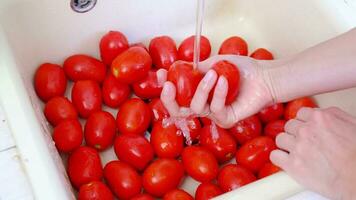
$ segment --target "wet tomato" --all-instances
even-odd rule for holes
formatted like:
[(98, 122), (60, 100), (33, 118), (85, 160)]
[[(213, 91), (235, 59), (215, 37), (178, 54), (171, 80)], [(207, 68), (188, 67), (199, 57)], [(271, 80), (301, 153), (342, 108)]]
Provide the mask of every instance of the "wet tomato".
[(168, 192), (178, 187), (182, 180), (184, 176), (184, 169), (182, 165), (179, 161), (172, 159), (157, 159), (146, 168), (143, 174), (143, 186), (146, 191), (151, 194), (157, 197), (161, 197)]
[(161, 121), (165, 118), (169, 117), (169, 114), (167, 110), (164, 106), (160, 98), (155, 98), (151, 100), (149, 104), (148, 104), (152, 111), (152, 116), (153, 122)]
[(252, 172), (245, 168), (239, 165), (233, 164), (229, 164), (224, 166), (224, 167), (220, 169), (217, 180), (218, 182), (219, 187), (221, 188), (223, 192), (228, 192), (243, 186), (252, 182), (256, 180), (256, 178)]
[(218, 54), (232, 54), (236, 55), (247, 56), (248, 54), (248, 46), (245, 40), (240, 37), (236, 36), (232, 36), (224, 41), (221, 45)]
[(129, 48), (128, 40), (127, 39), (125, 35), (118, 31), (110, 31), (107, 33), (101, 38), (99, 46), (100, 48), (100, 52), (101, 58), (104, 64), (108, 66), (110, 66), (113, 60), (124, 51)]
[(64, 120), (69, 119), (77, 119), (78, 115), (76, 110), (72, 103), (65, 97), (54, 97), (46, 103), (44, 110), (44, 114), (49, 123), (50, 123), (54, 126), (58, 125), (58, 124)]
[[(199, 139), (200, 136), (201, 124), (198, 118), (196, 117), (189, 117), (185, 119), (187, 124), (187, 126), (189, 133), (189, 137), (188, 139), (186, 138), (186, 144), (190, 144), (190, 142), (190, 141), (187, 140), (189, 139), (191, 140), (191, 142), (195, 142)], [(183, 129), (181, 129), (183, 133)]]
[(262, 48), (259, 48), (255, 50), (250, 56), (251, 57), (258, 60), (273, 60), (274, 58), (272, 53), (266, 49)]
[(209, 200), (221, 194), (222, 194), (222, 190), (216, 185), (212, 183), (208, 182), (204, 182), (206, 183), (201, 183), (197, 188), (195, 194), (195, 199), (198, 200)]
[(172, 82), (176, 87), (176, 99), (178, 103), (180, 106), (189, 107), (194, 94), (201, 79), (202, 79), (202, 75), (198, 70), (194, 69), (193, 70), (193, 65), (190, 63), (185, 62), (181, 61), (176, 61), (170, 68), (167, 75), (167, 80)]
[(114, 197), (112, 193), (108, 187), (103, 183), (99, 181), (95, 181), (88, 183), (81, 186), (78, 195), (78, 200), (99, 200), (97, 199), (104, 200), (114, 200)]
[(159, 98), (162, 90), (162, 84), (159, 84), (157, 78), (156, 70), (150, 70), (145, 78), (134, 83), (132, 86), (133, 89), (135, 94), (139, 97), (143, 99), (146, 99)]
[(105, 79), (106, 73), (106, 65), (97, 59), (90, 56), (86, 55), (77, 54), (69, 57), (64, 61), (63, 67), (66, 74), (69, 79), (73, 81), (84, 80), (92, 80), (97, 82), (101, 82)]
[[(178, 59), (181, 60), (189, 62), (191, 62), (193, 61), (194, 53), (194, 44), (195, 36), (191, 36), (183, 40), (178, 49)], [(205, 60), (209, 57), (211, 52), (211, 48), (210, 41), (205, 36), (201, 36), (200, 43), (200, 52), (199, 61), (201, 61)]]
[(139, 42), (140, 43), (135, 43), (130, 45), (130, 47), (140, 47), (144, 49), (148, 52), (148, 49), (147, 48), (143, 43)]
[(97, 150), (101, 151), (105, 149), (106, 149), (113, 144), (114, 139), (116, 132), (116, 122), (114, 117), (109, 113), (105, 111), (99, 111), (92, 113), (87, 120), (85, 125), (85, 129), (84, 133), (86, 142), (87, 145), (97, 149)]
[(197, 146), (187, 146), (183, 151), (182, 155), (182, 159), (185, 171), (193, 178), (198, 181), (203, 182), (211, 181), (212, 180), (217, 176), (218, 170), (218, 163), (216, 159), (212, 153), (210, 151), (203, 147)]
[(194, 199), (190, 194), (185, 191), (181, 189), (175, 189), (170, 191), (164, 195), (163, 200), (194, 200)]
[(36, 71), (35, 73), (34, 80), (34, 85), (36, 93), (41, 100), (45, 102), (49, 100), (53, 97), (59, 96), (63, 96), (65, 92), (67, 84), (67, 82), (65, 74), (63, 69), (59, 65), (48, 63), (43, 63), (45, 64), (40, 65)]
[(147, 194), (139, 194), (134, 197), (129, 200), (155, 200), (151, 195)]
[(141, 192), (142, 185), (142, 181), (140, 175), (129, 165), (123, 162), (119, 161), (110, 161), (104, 168), (104, 176), (109, 186), (116, 196), (120, 199), (128, 199), (132, 197), (133, 197)]
[(210, 119), (206, 117), (201, 117), (199, 118), (201, 122), (204, 126), (211, 125), (211, 123), (212, 123)]
[(118, 136), (117, 136), (115, 140), (114, 147), (115, 152), (119, 160), (120, 160), (129, 164), (136, 169), (140, 171), (142, 170), (153, 160), (154, 156), (154, 152), (152, 147), (149, 142), (144, 136), (132, 134), (122, 134)]
[(160, 36), (154, 38), (150, 41), (149, 50), (150, 55), (151, 55), (154, 66), (158, 68), (163, 68), (167, 70), (168, 70), (171, 65), (177, 60), (178, 54), (176, 45), (174, 41), (171, 37), (167, 36)]
[(53, 135), (53, 140), (58, 150), (62, 152), (70, 152), (78, 147), (82, 144), (83, 137), (83, 133), (81, 125), (77, 119), (69, 119), (61, 122), (54, 128)]
[(129, 85), (119, 82), (113, 75), (109, 74), (104, 81), (102, 87), (102, 97), (105, 104), (110, 107), (115, 108), (119, 107), (121, 104), (129, 98), (131, 91)]
[(133, 98), (128, 100), (121, 106), (119, 111), (117, 115), (117, 125), (119, 132), (119, 133), (126, 134), (144, 134), (150, 124), (152, 115), (152, 111), (146, 103), (140, 99), (136, 98)]
[(69, 177), (72, 183), (76, 188), (80, 188), (81, 185), (86, 184), (92, 181), (100, 181), (103, 175), (103, 171), (101, 162), (99, 154), (94, 148), (83, 146), (78, 148), (69, 156), (67, 168)]
[(101, 110), (102, 100), (101, 95), (101, 91), (99, 85), (95, 82), (91, 80), (84, 80), (82, 81), (78, 81), (73, 85), (71, 96), (73, 104), (81, 117), (86, 118), (92, 113)]
[(309, 107), (313, 108), (317, 107), (317, 105), (312, 98), (308, 97), (301, 97), (303, 98), (299, 98), (292, 101), (288, 102), (285, 108), (285, 111), (284, 116), (286, 120), (289, 120), (295, 118), (297, 113), (298, 112), (300, 108), (305, 107)]
[(263, 109), (258, 113), (258, 117), (260, 118), (263, 123), (266, 123), (280, 119), (284, 114), (284, 106), (282, 103), (278, 103), (271, 106), (267, 107)]
[(235, 138), (238, 142), (239, 144), (243, 144), (252, 139), (261, 135), (262, 129), (262, 125), (259, 118), (255, 115), (252, 116), (247, 118), (236, 123), (233, 127), (229, 129), (230, 132)]
[(271, 137), (273, 139), (275, 139), (277, 136), (279, 134), (283, 132), (284, 132), (284, 127), (286, 123), (286, 120), (281, 119), (281, 120), (272, 121), (266, 124), (266, 126), (264, 128), (264, 135)]
[(152, 63), (151, 57), (146, 50), (140, 47), (131, 47), (122, 53), (113, 60), (111, 67), (111, 71), (114, 77), (118, 79), (121, 83), (131, 84), (142, 79), (146, 77), (151, 67)]
[(269, 162), (265, 164), (258, 173), (258, 178), (260, 179), (273, 174), (278, 172), (282, 169)]
[(263, 166), (266, 162), (269, 162), (269, 155), (272, 150), (276, 149), (276, 146), (274, 140), (269, 137), (263, 136), (259, 136), (247, 142), (242, 146), (240, 148), (237, 152), (236, 155), (236, 162), (241, 165), (254, 172), (258, 172)]

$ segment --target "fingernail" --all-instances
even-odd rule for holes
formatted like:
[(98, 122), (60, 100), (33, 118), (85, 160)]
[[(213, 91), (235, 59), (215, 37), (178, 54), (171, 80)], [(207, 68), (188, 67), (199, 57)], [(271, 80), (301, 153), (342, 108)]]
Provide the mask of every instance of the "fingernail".
[(204, 81), (208, 82), (212, 80), (214, 76), (214, 72), (215, 74), (214, 70), (209, 70), (204, 77)]

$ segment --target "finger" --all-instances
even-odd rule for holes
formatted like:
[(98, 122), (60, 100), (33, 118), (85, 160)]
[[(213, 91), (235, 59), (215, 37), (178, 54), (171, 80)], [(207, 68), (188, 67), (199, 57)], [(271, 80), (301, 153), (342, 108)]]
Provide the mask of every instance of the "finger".
[(308, 107), (304, 107), (302, 108), (297, 112), (296, 119), (301, 120), (299, 121), (303, 121), (305, 122), (309, 120), (312, 115), (312, 114), (314, 110), (313, 108)]
[(167, 79), (167, 70), (163, 69), (159, 69), (156, 73), (157, 79), (157, 83), (158, 81), (159, 86), (163, 86), (164, 82), (165, 83)]
[(225, 77), (224, 76), (220, 76), (216, 85), (213, 96), (210, 106), (210, 110), (211, 110), (213, 114), (221, 112), (225, 107), (225, 102), (228, 90), (228, 83)]
[(273, 150), (270, 155), (270, 159), (272, 163), (285, 170), (287, 168), (289, 161), (289, 154), (281, 150)]
[(329, 112), (333, 114), (338, 118), (342, 120), (347, 121), (353, 123), (355, 123), (356, 122), (356, 118), (354, 117), (348, 113), (347, 113), (339, 108), (335, 107), (330, 107), (322, 110), (325, 110), (323, 111)]
[(161, 94), (161, 99), (163, 104), (168, 111), (171, 116), (178, 116), (179, 114), (179, 106), (175, 99), (176, 95), (176, 89), (173, 83), (169, 82), (165, 82)]
[(197, 113), (195, 114), (199, 114), (203, 113), (205, 106), (206, 108), (206, 103), (210, 92), (214, 86), (217, 78), (217, 75), (215, 71), (213, 70), (209, 70), (208, 72), (200, 82), (194, 95), (191, 102), (190, 106), (193, 112)]
[(304, 123), (304, 122), (294, 119), (292, 119), (288, 121), (285, 125), (285, 132), (290, 133), (288, 134), (296, 135), (298, 131), (298, 130)]
[(280, 133), (276, 138), (276, 145), (280, 148), (285, 150), (289, 152), (293, 149), (294, 149), (296, 141), (295, 142), (295, 137), (289, 134), (285, 133)]

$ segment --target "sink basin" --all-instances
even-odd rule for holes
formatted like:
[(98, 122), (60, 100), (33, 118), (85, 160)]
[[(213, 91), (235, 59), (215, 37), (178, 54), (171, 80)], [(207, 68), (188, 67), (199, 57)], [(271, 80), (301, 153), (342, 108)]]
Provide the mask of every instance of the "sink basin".
[[(191, 0), (129, 0), (99, 0), (93, 9), (85, 13), (77, 13), (71, 9), (69, 0), (1, 0), (0, 5), (0, 99), (21, 157), (21, 162), (30, 182), (35, 199), (51, 200), (75, 199), (75, 193), (70, 184), (65, 171), (64, 164), (51, 139), (51, 130), (42, 113), (44, 105), (35, 94), (32, 81), (35, 70), (43, 61), (62, 64), (65, 58), (76, 53), (88, 54), (99, 58), (99, 41), (102, 35), (110, 30), (118, 30), (124, 33), (131, 43), (142, 42), (147, 45), (152, 36), (168, 35), (175, 39), (178, 45), (187, 36), (194, 34), (196, 2)], [(292, 55), (304, 49), (349, 30), (356, 25), (356, 0), (323, 0), (303, 0), (295, 1), (277, 0), (273, 1), (251, 0), (207, 0), (203, 30), (203, 34), (210, 39), (215, 55), (221, 42), (229, 36), (239, 35), (248, 41), (250, 52), (259, 47), (271, 49), (276, 58)], [(216, 198), (217, 199), (283, 199), (304, 189), (283, 172), (281, 172)], [(356, 115), (356, 89), (342, 91), (319, 95), (315, 97), (321, 107), (338, 106)], [(189, 192), (194, 193), (197, 183), (191, 179), (186, 179), (182, 187)], [(111, 149), (101, 155), (104, 163), (117, 158)]]

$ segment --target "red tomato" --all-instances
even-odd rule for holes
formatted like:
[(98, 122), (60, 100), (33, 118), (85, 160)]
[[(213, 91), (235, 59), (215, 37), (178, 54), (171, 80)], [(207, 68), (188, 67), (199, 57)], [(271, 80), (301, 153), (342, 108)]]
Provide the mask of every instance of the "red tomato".
[(260, 136), (251, 140), (246, 143), (237, 151), (236, 156), (236, 162), (241, 165), (254, 172), (257, 172), (262, 168), (265, 163), (269, 161), (269, 155), (272, 150), (276, 149), (276, 146), (274, 140), (273, 140), (269, 137), (264, 136)]
[[(197, 117), (193, 118), (191, 117), (189, 117), (184, 120), (186, 120), (189, 132), (189, 140), (190, 138), (191, 142), (194, 142), (199, 139), (200, 136), (201, 124), (198, 118)], [(185, 142), (188, 144), (190, 144), (190, 142), (188, 141)], [(187, 138), (186, 139), (187, 141)]]
[(185, 191), (181, 189), (175, 189), (170, 191), (164, 195), (163, 200), (194, 200), (194, 199), (190, 194)]
[(140, 175), (129, 165), (123, 162), (119, 161), (115, 160), (117, 161), (112, 161), (107, 164), (104, 168), (104, 176), (107, 182), (111, 189), (114, 193), (119, 199), (128, 199), (140, 193), (142, 186), (142, 181)]
[(133, 43), (135, 44), (131, 44), (130, 47), (140, 47), (144, 49), (148, 52), (148, 50), (146, 46), (142, 43)]
[(99, 85), (95, 82), (91, 80), (84, 80), (82, 81), (77, 81), (74, 85), (72, 89), (72, 93), (71, 96), (73, 104), (81, 117), (86, 118), (93, 112), (101, 110), (102, 100), (101, 95), (101, 91)]
[(289, 120), (295, 118), (297, 113), (298, 112), (300, 108), (305, 107), (309, 107), (313, 108), (317, 107), (317, 106), (313, 99), (309, 97), (301, 97), (303, 98), (299, 98), (292, 101), (288, 102), (286, 108), (285, 106), (285, 111), (284, 116), (286, 120)]
[(146, 77), (151, 67), (152, 63), (151, 57), (146, 50), (140, 47), (131, 47), (122, 53), (113, 60), (111, 67), (111, 72), (120, 82), (130, 84), (140, 80)]
[(252, 182), (256, 180), (256, 177), (247, 169), (239, 165), (233, 164), (228, 164), (223, 167), (219, 172), (217, 180), (218, 182), (219, 187), (221, 188), (223, 192), (228, 192), (243, 186)]
[(104, 81), (102, 87), (102, 94), (103, 100), (106, 105), (110, 107), (115, 108), (119, 107), (122, 103), (128, 99), (131, 93), (129, 85), (120, 82), (112, 75), (110, 73)]
[(114, 140), (116, 132), (116, 125), (115, 118), (109, 113), (105, 111), (98, 111), (96, 112), (91, 114), (87, 120), (85, 125), (85, 129), (84, 133), (86, 142), (87, 145), (97, 149), (97, 150), (101, 151), (108, 148), (110, 146), (111, 146)]
[(100, 83), (101, 82), (105, 79), (106, 73), (106, 65), (97, 59), (87, 55), (83, 55), (79, 54), (78, 55), (74, 55), (69, 57), (65, 60), (63, 65), (64, 71), (69, 79), (73, 81), (84, 80), (91, 80), (96, 81)]
[(146, 191), (154, 196), (161, 197), (168, 192), (178, 187), (182, 180), (184, 175), (184, 169), (182, 165), (179, 161), (172, 159), (157, 159), (146, 168), (143, 174), (143, 186)]
[(50, 123), (54, 126), (58, 125), (58, 124), (64, 120), (69, 119), (77, 119), (78, 115), (72, 103), (65, 97), (54, 97), (46, 103), (44, 110), (44, 114), (49, 123)]
[(83, 133), (81, 125), (77, 119), (69, 119), (61, 122), (54, 128), (53, 135), (53, 140), (58, 150), (62, 152), (69, 152), (75, 149), (81, 145), (82, 143), (83, 137)]
[[(227, 79), (228, 83), (228, 92), (226, 97), (225, 104), (228, 105), (235, 101), (239, 91), (240, 83), (240, 73), (238, 67), (233, 64), (225, 60), (221, 60), (213, 65), (211, 69), (214, 69), (218, 75), (219, 76), (223, 76)], [(207, 101), (211, 102), (215, 88), (215, 86), (211, 91), (209, 95), (209, 100)]]
[(258, 178), (260, 179), (273, 174), (278, 172), (281, 171), (281, 168), (280, 168), (269, 162), (270, 163), (266, 163), (261, 169), (258, 174)]
[(272, 60), (274, 59), (273, 54), (266, 49), (262, 48), (259, 48), (255, 50), (250, 56), (251, 57), (258, 60)]
[(170, 81), (175, 84), (176, 88), (176, 99), (178, 103), (180, 106), (189, 107), (194, 94), (199, 83), (202, 78), (202, 74), (197, 70), (193, 69), (193, 65), (190, 63), (185, 62), (181, 61), (176, 61), (170, 68), (167, 75), (167, 80)]
[(205, 117), (200, 117), (200, 119), (201, 123), (205, 126), (211, 125), (211, 120), (209, 118)]
[(120, 133), (127, 134), (142, 134), (146, 131), (150, 124), (152, 115), (151, 110), (145, 102), (140, 99), (136, 98), (132, 98), (132, 99), (127, 100), (121, 107), (117, 115), (117, 126)]
[(147, 194), (140, 194), (138, 195), (137, 195), (134, 197), (129, 200), (154, 200), (154, 199), (151, 195)]
[(265, 108), (261, 110), (258, 114), (259, 117), (263, 123), (266, 123), (280, 119), (284, 114), (284, 106), (282, 103), (278, 103), (271, 106)]
[(52, 98), (53, 97), (59, 96), (63, 96), (65, 92), (66, 88), (67, 82), (65, 74), (63, 70), (59, 65), (49, 63), (45, 63), (41, 65), (40, 65), (36, 71), (34, 79), (34, 82), (35, 90), (38, 96), (42, 101), (46, 102)]
[(268, 123), (267, 124), (264, 128), (264, 135), (271, 137), (274, 140), (277, 136), (279, 134), (283, 132), (284, 132), (284, 127), (286, 123), (286, 120), (281, 119), (281, 120), (272, 121)]
[(131, 134), (122, 134), (118, 136), (117, 136), (115, 140), (114, 147), (115, 152), (119, 160), (120, 160), (129, 164), (136, 169), (141, 171), (142, 170), (153, 160), (154, 156), (154, 152), (152, 147), (149, 142), (144, 136)]
[(261, 135), (262, 127), (262, 125), (259, 118), (255, 115), (252, 116), (247, 118), (236, 123), (233, 127), (229, 129), (230, 132), (235, 138), (238, 142), (239, 144), (243, 144), (254, 138), (255, 138)]
[(143, 99), (150, 99), (158, 97), (159, 98), (163, 87), (162, 85), (158, 83), (157, 77), (156, 70), (150, 70), (145, 78), (136, 82), (132, 85), (134, 91), (137, 96)]
[(179, 156), (183, 150), (184, 144), (184, 138), (181, 132), (179, 131), (178, 130), (174, 124), (168, 125), (162, 125), (162, 122), (156, 122), (153, 127), (152, 132), (151, 130), (150, 142), (157, 156), (161, 158), (175, 158)]
[(79, 192), (78, 196), (78, 200), (99, 200), (97, 199), (104, 200), (114, 200), (114, 197), (112, 193), (108, 187), (103, 183), (99, 181), (94, 181), (87, 184), (81, 186)]
[(152, 110), (152, 118), (154, 122), (160, 121), (164, 119), (165, 118), (169, 117), (169, 113), (165, 107), (160, 99), (161, 98), (153, 98), (148, 105)]
[(82, 146), (78, 148), (69, 156), (67, 168), (69, 177), (72, 183), (76, 188), (80, 188), (81, 185), (88, 183), (92, 181), (100, 181), (103, 175), (103, 171), (101, 162), (100, 157), (97, 151), (90, 147)]
[(118, 31), (110, 31), (104, 35), (101, 39), (100, 44), (100, 53), (102, 61), (107, 65), (110, 66), (113, 60), (124, 51), (129, 48), (128, 40), (127, 39), (124, 34)]
[(218, 54), (232, 54), (236, 55), (247, 56), (248, 54), (248, 46), (245, 40), (240, 37), (236, 36), (232, 36), (224, 41), (221, 45)]
[[(195, 37), (194, 35), (185, 39), (180, 45), (178, 49), (178, 59), (181, 60), (189, 62), (191, 62), (193, 61), (194, 53), (194, 43)], [(200, 43), (200, 52), (199, 61), (201, 61), (205, 60), (210, 56), (211, 50), (211, 46), (209, 41), (205, 36), (201, 36)]]
[(195, 195), (195, 199), (198, 200), (209, 200), (221, 194), (222, 194), (222, 190), (216, 185), (212, 183), (208, 182), (204, 182), (206, 183), (201, 183), (196, 190)]
[(218, 163), (216, 159), (212, 153), (205, 148), (204, 147), (196, 146), (187, 146), (183, 151), (182, 155), (182, 159), (185, 171), (193, 178), (198, 181), (203, 182), (207, 182), (212, 180), (217, 176), (218, 170)]
[(177, 60), (178, 54), (177, 50), (176, 45), (173, 39), (168, 36), (160, 36), (152, 39), (149, 46), (149, 52), (152, 58), (153, 64), (158, 68), (163, 68), (167, 70), (168, 70), (171, 65)]
[(223, 163), (230, 160), (234, 157), (236, 150), (236, 144), (235, 140), (226, 130), (219, 127), (215, 125), (209, 125), (202, 128), (200, 134), (200, 138), (199, 140), (201, 145), (205, 147), (214, 154), (218, 161), (222, 163)]

